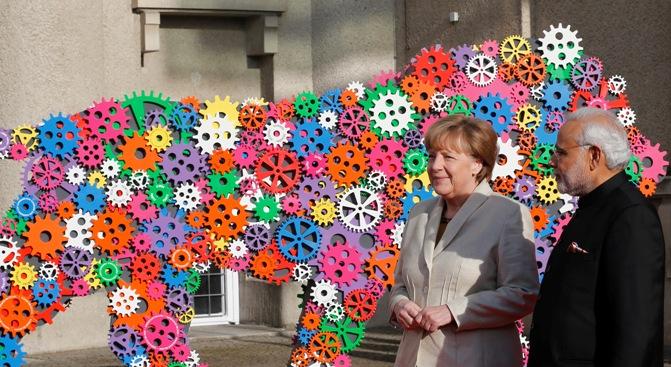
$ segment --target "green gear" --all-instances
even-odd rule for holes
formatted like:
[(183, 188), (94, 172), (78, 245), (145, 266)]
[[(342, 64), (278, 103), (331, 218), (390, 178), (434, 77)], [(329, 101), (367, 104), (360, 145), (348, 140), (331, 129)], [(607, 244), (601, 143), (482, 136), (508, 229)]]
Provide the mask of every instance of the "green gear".
[(17, 214), (13, 208), (10, 208), (6, 213), (5, 218), (14, 220), (15, 223), (12, 227), (18, 236), (22, 235), (23, 232), (25, 232), (27, 223), (28, 222), (24, 219), (20, 219)]
[(217, 196), (218, 197), (226, 196), (234, 194), (235, 190), (239, 188), (238, 180), (240, 176), (236, 168), (225, 174), (214, 172), (207, 176), (209, 180), (208, 185)]
[(320, 328), (321, 332), (331, 332), (336, 334), (340, 340), (342, 345), (341, 350), (342, 352), (347, 353), (358, 347), (363, 339), (365, 331), (365, 323), (353, 321), (350, 317), (347, 317), (343, 320), (335, 323), (329, 321), (325, 318), (322, 318), (322, 322)]
[(170, 101), (169, 97), (163, 99), (162, 92), (155, 96), (153, 91), (150, 91), (148, 96), (144, 90), (139, 96), (137, 92), (133, 92), (132, 96), (124, 95), (125, 101), (120, 105), (124, 108), (129, 108), (137, 124), (138, 128), (137, 130), (140, 135), (144, 134), (145, 127), (144, 124), (144, 120), (147, 110), (147, 104), (154, 106), (150, 109), (160, 108), (163, 109), (163, 113), (166, 117), (170, 115), (175, 104)]
[(449, 98), (448, 101), (446, 111), (449, 115), (462, 114), (466, 116), (472, 116), (473, 105), (471, 101), (466, 97), (462, 95), (457, 94)]
[(530, 158), (532, 168), (544, 176), (550, 176), (554, 174), (554, 169), (550, 166), (550, 162), (555, 149), (555, 146), (552, 144), (539, 144), (534, 150)]
[[(407, 95), (396, 86), (393, 79), (390, 79), (385, 86), (378, 83), (375, 89), (366, 89), (367, 99), (358, 101), (360, 105), (365, 108), (367, 114), (371, 116), (370, 121), (370, 130), (379, 137), (384, 138), (391, 138), (392, 136), (396, 138), (402, 138), (407, 130), (415, 128), (415, 122), (409, 122), (407, 127), (398, 131), (393, 131), (391, 135), (389, 132), (383, 132), (381, 128), (377, 125), (377, 121), (371, 110), (377, 103), (382, 102), (381, 100), (382, 96), (392, 95), (396, 95), (407, 98)], [(413, 111), (410, 117), (415, 121), (421, 120), (421, 115), (417, 113)]]
[(188, 271), (188, 275), (186, 280), (185, 283), (185, 287), (188, 293), (193, 294), (197, 292), (200, 287), (201, 283), (201, 276), (196, 270), (192, 269)]
[(306, 118), (317, 116), (319, 112), (320, 103), (318, 97), (314, 93), (307, 91), (297, 94), (294, 104), (295, 110), (297, 115), (301, 117)]
[(97, 266), (96, 265), (95, 273), (97, 277), (104, 286), (107, 287), (115, 284), (122, 274), (122, 270), (120, 266), (117, 261), (107, 258), (103, 258)]
[(182, 362), (177, 362), (175, 361), (168, 364), (168, 367), (187, 367), (187, 365), (186, 364)]
[(165, 207), (170, 201), (174, 197), (174, 193), (172, 189), (168, 184), (161, 180), (156, 180), (151, 184), (149, 186), (147, 192), (149, 201), (153, 204), (159, 207)]
[(279, 214), (280, 208), (280, 204), (278, 200), (273, 196), (269, 195), (265, 195), (258, 199), (255, 205), (254, 212), (255, 217), (261, 221), (268, 222), (277, 220)]
[(403, 160), (404, 162), (404, 168), (406, 172), (412, 176), (419, 176), (426, 171), (428, 164), (428, 155), (423, 150), (419, 149), (411, 149), (407, 151), (405, 156)]
[(633, 154), (630, 155), (629, 161), (625, 169), (625, 173), (626, 173), (628, 177), (630, 182), (637, 184), (641, 181), (642, 173), (644, 167), (641, 160)]
[(551, 64), (546, 64), (546, 69), (551, 79), (555, 79), (565, 81), (570, 80), (573, 68), (573, 66), (569, 65), (562, 67), (556, 67)]

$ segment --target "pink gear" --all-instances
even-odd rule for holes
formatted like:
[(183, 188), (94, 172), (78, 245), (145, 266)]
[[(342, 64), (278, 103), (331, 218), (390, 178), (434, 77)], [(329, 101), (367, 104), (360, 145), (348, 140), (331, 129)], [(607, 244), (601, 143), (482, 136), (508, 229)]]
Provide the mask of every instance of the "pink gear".
[(242, 195), (253, 195), (260, 190), (258, 183), (255, 176), (252, 176), (241, 179), (239, 183), (239, 190)]
[[(644, 166), (642, 176), (652, 180), (656, 183), (659, 183), (666, 173), (669, 162), (664, 159), (668, 152), (660, 150), (660, 144), (652, 145), (651, 146), (649, 141), (644, 147), (640, 153), (635, 155), (644, 163)], [(651, 165), (648, 168), (645, 164), (647, 160), (651, 161)]]
[(240, 141), (241, 139), (242, 144), (254, 147), (258, 151), (266, 151), (269, 147), (265, 139), (264, 133), (261, 131), (255, 131), (245, 130), (241, 132), (241, 136)]
[(490, 57), (495, 58), (498, 56), (499, 50), (499, 45), (497, 41), (495, 40), (487, 40), (482, 43), (482, 44), (480, 48), (481, 52)]
[(510, 85), (498, 78), (491, 83), (487, 86), (483, 87), (478, 87), (474, 85), (469, 81), (463, 91), (459, 93), (455, 93), (448, 89), (447, 92), (447, 96), (450, 97), (456, 94), (460, 94), (465, 96), (472, 102), (476, 101), (481, 97), (479, 96), (484, 96), (490, 93), (493, 95), (498, 93), (501, 96), (510, 96), (510, 89), (512, 88), (512, 84)]
[(587, 106), (591, 107), (598, 108), (605, 110), (609, 109), (608, 107), (608, 103), (605, 99), (598, 97), (594, 97), (587, 102)]
[(393, 80), (400, 77), (400, 73), (396, 73), (392, 70), (390, 70), (386, 72), (381, 72), (374, 76), (373, 76), (372, 80), (368, 84), (371, 89), (375, 89), (377, 84), (386, 85), (389, 80)]
[(343, 135), (353, 140), (358, 139), (370, 124), (370, 121), (368, 115), (361, 107), (357, 106), (348, 108), (340, 114), (338, 121), (339, 128)]
[(286, 214), (293, 215), (302, 209), (301, 202), (296, 193), (290, 193), (283, 198), (281, 203), (282, 209)]
[(451, 95), (459, 94), (470, 84), (466, 75), (466, 74), (461, 71), (456, 71), (450, 76), (449, 83), (449, 87), (443, 92), (449, 96), (448, 91), (451, 92)]
[(59, 160), (46, 156), (42, 156), (31, 168), (33, 182), (39, 187), (44, 190), (52, 190), (58, 187), (62, 183), (64, 176), (64, 169)]
[(428, 130), (428, 128), (436, 122), (439, 118), (443, 117), (443, 114), (438, 115), (434, 115), (432, 114), (433, 115), (428, 115), (425, 119), (420, 122), (420, 130), (422, 133), (422, 135), (425, 135)]
[(128, 269), (137, 256), (139, 254), (129, 248), (124, 248), (117, 254), (110, 257), (119, 264), (122, 269)]
[(13, 160), (17, 160), (17, 161), (25, 159), (28, 155), (29, 153), (25, 145), (18, 143), (16, 143), (11, 146), (10, 151), (10, 156)]
[(307, 301), (305, 305), (305, 312), (311, 312), (320, 315), (322, 315), (325, 309), (314, 302), (311, 301)]
[(404, 174), (402, 158), (406, 155), (407, 148), (403, 146), (401, 142), (393, 139), (384, 139), (379, 142), (368, 155), (371, 170), (380, 170), (389, 178), (395, 177)]
[(564, 122), (565, 122), (564, 115), (561, 111), (552, 111), (548, 113), (547, 117), (547, 121), (546, 125), (553, 131), (556, 131), (563, 126)]
[(351, 246), (346, 242), (342, 243), (337, 242), (329, 245), (325, 252), (324, 250), (320, 259), (318, 260), (323, 278), (329, 280), (340, 288), (347, 287), (357, 280), (362, 273), (362, 267), (363, 263), (360, 252), (355, 247)]
[(259, 151), (251, 145), (242, 144), (237, 146), (233, 153), (234, 160), (238, 167), (248, 169), (254, 166), (257, 160), (257, 155)]
[(76, 296), (84, 296), (88, 295), (90, 290), (90, 286), (87, 281), (83, 278), (73, 280), (71, 284), (72, 293)]
[(518, 82), (512, 85), (510, 89), (510, 94), (509, 92), (508, 98), (512, 103), (514, 109), (516, 109), (527, 102), (530, 92), (529, 88), (525, 86), (522, 83)]
[(195, 182), (195, 186), (200, 190), (200, 199), (201, 197), (200, 203), (203, 204), (209, 203), (210, 201), (215, 199), (215, 196), (211, 191), (208, 185), (208, 181), (204, 178), (201, 178)]
[(324, 154), (315, 153), (307, 155), (304, 159), (304, 165), (306, 176), (314, 178), (321, 177), (325, 172), (327, 159), (326, 161)]
[(97, 137), (106, 142), (113, 141), (122, 136), (125, 129), (130, 128), (128, 121), (129, 119), (127, 115), (128, 109), (123, 107), (112, 99), (107, 102), (104, 98), (99, 102), (94, 102), (94, 106), (88, 109), (84, 119), (88, 122), (88, 126), (91, 132), (91, 136)]
[(183, 362), (188, 360), (191, 352), (189, 346), (185, 344), (179, 344), (175, 345), (170, 351), (174, 359), (179, 362)]
[(149, 350), (162, 352), (170, 350), (178, 344), (183, 335), (183, 333), (178, 321), (173, 317), (165, 312), (161, 312), (146, 318), (144, 325), (141, 328), (141, 334), (144, 344)]
[(385, 219), (378, 224), (377, 229), (375, 235), (379, 242), (386, 243), (393, 243), (392, 235), (395, 228), (395, 221), (387, 219)]
[(382, 297), (385, 291), (385, 287), (383, 283), (376, 279), (368, 279), (366, 283), (365, 288), (374, 298), (379, 299)]
[(131, 200), (128, 204), (128, 211), (134, 219), (143, 222), (147, 222), (157, 218), (159, 212), (158, 208), (149, 202), (148, 202), (146, 194), (139, 192), (132, 196)]
[(332, 366), (337, 367), (351, 367), (351, 358), (346, 354), (340, 354), (333, 360), (332, 365)]
[(77, 149), (77, 158), (80, 163), (85, 167), (91, 169), (97, 167), (102, 163), (105, 158), (104, 143), (100, 139), (96, 138), (91, 138), (86, 140), (82, 141)]
[(248, 253), (242, 257), (238, 258), (234, 257), (231, 257), (229, 261), (227, 266), (230, 270), (238, 272), (240, 272), (248, 270), (250, 263), (251, 259), (251, 255), (252, 254)]
[(650, 141), (639, 132), (640, 133), (633, 135), (630, 139), (629, 137), (631, 151), (636, 155), (641, 154), (644, 152), (651, 143)]
[(163, 283), (159, 281), (153, 281), (147, 285), (147, 297), (153, 300), (156, 300), (163, 299), (167, 286)]
[(144, 253), (150, 250), (152, 245), (152, 241), (150, 235), (146, 233), (138, 233), (131, 241), (131, 245), (134, 250), (134, 252), (139, 253)]
[(58, 208), (59, 202), (55, 192), (47, 192), (40, 195), (39, 200), (39, 205), (42, 210), (47, 213), (51, 213), (55, 212)]
[(565, 227), (569, 222), (570, 221), (572, 216), (571, 217), (570, 213), (565, 213), (560, 217), (558, 218), (552, 228), (553, 232), (550, 236), (554, 241), (555, 245), (558, 242)]

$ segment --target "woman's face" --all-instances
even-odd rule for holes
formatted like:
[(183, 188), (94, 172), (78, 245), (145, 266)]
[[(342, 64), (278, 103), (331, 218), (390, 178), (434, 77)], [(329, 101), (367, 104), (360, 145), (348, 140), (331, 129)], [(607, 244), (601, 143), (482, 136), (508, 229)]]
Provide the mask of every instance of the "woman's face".
[(469, 155), (446, 148), (440, 151), (430, 152), (429, 157), (428, 173), (430, 178), (431, 183), (436, 193), (446, 199), (450, 199), (456, 197), (470, 194), (478, 184), (475, 177), (482, 167), (482, 165), (480, 161)]

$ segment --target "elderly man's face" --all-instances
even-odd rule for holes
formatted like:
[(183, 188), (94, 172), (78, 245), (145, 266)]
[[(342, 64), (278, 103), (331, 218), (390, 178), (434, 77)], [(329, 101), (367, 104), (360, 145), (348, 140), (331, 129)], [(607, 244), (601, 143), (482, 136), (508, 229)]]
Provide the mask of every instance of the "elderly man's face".
[(556, 149), (551, 161), (551, 164), (554, 169), (558, 185), (559, 191), (565, 193), (575, 196), (586, 194), (588, 192), (589, 180), (589, 172), (588, 150), (589, 146), (582, 146), (577, 143), (577, 139), (582, 129), (581, 124), (577, 121), (569, 121), (563, 125), (559, 132), (556, 144)]

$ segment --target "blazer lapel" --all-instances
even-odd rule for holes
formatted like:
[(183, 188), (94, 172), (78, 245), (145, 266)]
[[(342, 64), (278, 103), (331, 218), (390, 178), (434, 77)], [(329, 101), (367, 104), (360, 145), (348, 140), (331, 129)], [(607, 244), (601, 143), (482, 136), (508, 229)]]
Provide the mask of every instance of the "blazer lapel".
[(442, 198), (438, 198), (437, 203), (427, 214), (428, 215), (426, 224), (426, 228), (423, 239), (423, 253), (427, 268), (431, 272), (432, 261), (436, 239), (444, 204), (444, 200)]
[(493, 192), (485, 179), (476, 188), (447, 226), (445, 232), (433, 252), (433, 257), (449, 246), (451, 242), (471, 216), (488, 198)]

